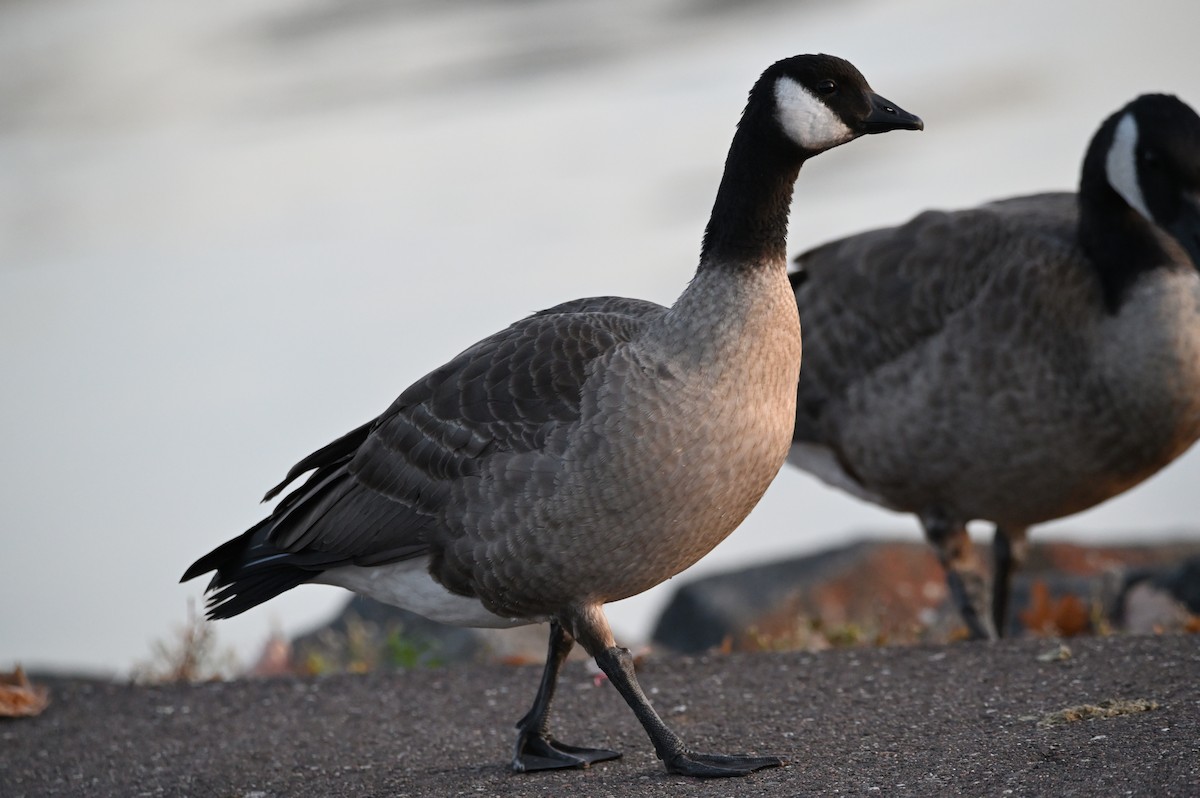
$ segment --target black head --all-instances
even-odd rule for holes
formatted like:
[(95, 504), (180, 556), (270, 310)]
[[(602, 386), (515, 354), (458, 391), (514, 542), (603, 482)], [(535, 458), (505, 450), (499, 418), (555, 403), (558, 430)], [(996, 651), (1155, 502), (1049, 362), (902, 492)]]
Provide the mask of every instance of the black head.
[(761, 112), (769, 111), (784, 137), (808, 154), (819, 153), (864, 135), (900, 129), (923, 130), (922, 121), (874, 92), (859, 71), (847, 61), (830, 55), (798, 55), (777, 62), (766, 70), (751, 91), (747, 114), (757, 108)]
[(1177, 240), (1200, 269), (1200, 118), (1192, 108), (1172, 95), (1151, 94), (1138, 97), (1107, 120), (1098, 132), (1089, 159), (1103, 158), (1103, 173), (1108, 185), (1130, 208)]
[(866, 134), (898, 129), (923, 129), (922, 121), (874, 93), (858, 70), (845, 60), (827, 55), (801, 55), (781, 60), (766, 69), (750, 91), (749, 98), (729, 151), (724, 172), (702, 246), (702, 263), (749, 264), (775, 263), (785, 260), (787, 225), (794, 184), (805, 159)]

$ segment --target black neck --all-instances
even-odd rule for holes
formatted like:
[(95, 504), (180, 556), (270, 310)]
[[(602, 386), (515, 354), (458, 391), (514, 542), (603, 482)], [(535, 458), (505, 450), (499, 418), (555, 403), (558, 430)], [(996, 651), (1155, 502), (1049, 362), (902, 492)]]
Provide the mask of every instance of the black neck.
[(1130, 206), (1107, 182), (1105, 159), (1112, 139), (1111, 128), (1105, 136), (1103, 130), (1098, 133), (1085, 159), (1078, 198), (1079, 204), (1078, 239), (1099, 277), (1107, 310), (1113, 314), (1117, 313), (1127, 292), (1143, 273), (1171, 262), (1171, 256), (1165, 249), (1155, 226)]
[(786, 242), (789, 213), (794, 185), (806, 154), (783, 136), (773, 119), (766, 118), (769, 111), (751, 106), (747, 108), (732, 142), (721, 181), (703, 240), (700, 268), (744, 269), (773, 262), (786, 262)]

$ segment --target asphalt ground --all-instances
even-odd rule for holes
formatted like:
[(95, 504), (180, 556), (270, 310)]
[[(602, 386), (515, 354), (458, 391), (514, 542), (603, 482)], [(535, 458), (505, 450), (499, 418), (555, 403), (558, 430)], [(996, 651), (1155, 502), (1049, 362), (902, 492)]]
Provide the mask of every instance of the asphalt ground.
[(249, 798), (296, 796), (739, 796), (863, 795), (1072, 796), (1200, 796), (1200, 635), (1071, 639), (1065, 645), (1042, 639), (929, 646), (840, 649), (828, 651), (647, 658), (638, 677), (662, 715), (696, 751), (776, 753), (789, 764), (742, 778), (705, 781), (667, 775), (630, 710), (611, 687), (580, 662), (567, 665), (552, 720), (555, 735), (568, 743), (622, 749), (625, 757), (590, 768), (517, 775), (508, 771), (514, 724), (532, 701), (540, 670), (536, 666), (468, 666), (397, 673), (142, 686), (73, 679), (41, 679), (51, 690), (51, 705), (38, 717), (0, 721), (0, 795), (10, 798), (45, 796), (210, 796)]

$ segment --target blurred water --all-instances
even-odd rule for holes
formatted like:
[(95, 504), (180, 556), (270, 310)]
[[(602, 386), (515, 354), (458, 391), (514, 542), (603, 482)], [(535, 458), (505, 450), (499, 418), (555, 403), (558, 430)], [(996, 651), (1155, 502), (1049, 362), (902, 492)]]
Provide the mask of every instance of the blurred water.
[[(1193, 51), (1200, 6), (1188, 0), (958, 3), (940, 0), (728, 4), (667, 2), (426, 2), (244, 0), (184, 5), (137, 0), (15, 2), (0, 5), (0, 504), (0, 662), (124, 670), (177, 622), (202, 585), (175, 583), (192, 559), (260, 518), (256, 499), (300, 457), (382, 410), (402, 388), (467, 345), (528, 312), (577, 296), (616, 293), (670, 303), (690, 276), (729, 139), (749, 86), (767, 63), (795, 52), (827, 51), (852, 59), (881, 93), (926, 119), (926, 133), (874, 137), (820, 157), (801, 176), (793, 212), (792, 250), (867, 227), (897, 222), (928, 206), (953, 207), (1010, 194), (1073, 187), (1084, 145), (1102, 118), (1141, 91), (1170, 91), (1200, 103), (1200, 62)], [(745, 525), (687, 576), (818, 548), (868, 529), (917, 539), (915, 521), (874, 510), (787, 468)], [(1193, 452), (1144, 487), (1039, 534), (1090, 540), (1190, 526), (1200, 456)], [(306, 586), (219, 628), (247, 656), (273, 626), (289, 632), (310, 625), (342, 598), (336, 589)], [(617, 633), (629, 642), (645, 635), (670, 584), (610, 608)]]

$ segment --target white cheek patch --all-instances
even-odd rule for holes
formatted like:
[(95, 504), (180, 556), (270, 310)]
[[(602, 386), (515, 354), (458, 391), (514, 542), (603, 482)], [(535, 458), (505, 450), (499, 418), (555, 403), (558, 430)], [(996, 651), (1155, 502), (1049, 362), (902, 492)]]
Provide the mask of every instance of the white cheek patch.
[(1106, 160), (1106, 173), (1109, 184), (1126, 202), (1148, 220), (1153, 221), (1139, 186), (1135, 154), (1138, 137), (1137, 123), (1132, 114), (1127, 113), (1122, 117), (1115, 130), (1112, 144), (1109, 149)]
[(811, 151), (821, 151), (840, 145), (854, 138), (854, 134), (847, 125), (809, 90), (791, 78), (786, 76), (778, 79), (775, 84), (775, 94), (777, 119), (787, 136), (800, 146)]

